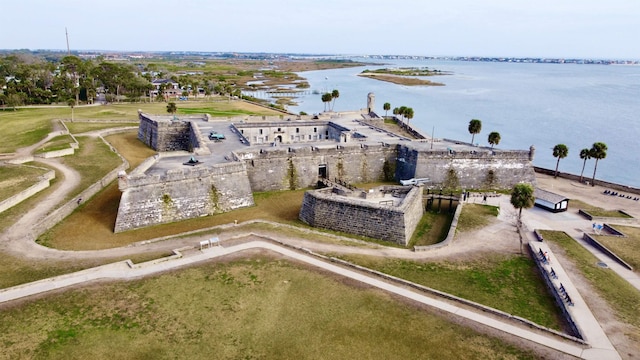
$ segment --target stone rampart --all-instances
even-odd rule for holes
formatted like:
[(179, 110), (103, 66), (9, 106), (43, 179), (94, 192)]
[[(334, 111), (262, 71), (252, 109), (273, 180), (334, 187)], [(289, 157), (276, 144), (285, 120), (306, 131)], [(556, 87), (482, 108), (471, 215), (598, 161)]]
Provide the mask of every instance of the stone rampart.
[(426, 185), (432, 188), (438, 188), (442, 187), (488, 189), (510, 188), (520, 182), (535, 183), (535, 173), (531, 164), (529, 151), (495, 151), (487, 149), (475, 150), (467, 152), (445, 151), (425, 151), (417, 150), (408, 146), (399, 147), (396, 171), (396, 179), (401, 180), (416, 178), (429, 178), (430, 182)]
[(319, 177), (325, 177), (329, 179), (340, 179), (349, 183), (356, 183), (380, 181), (385, 179), (385, 172), (388, 180), (393, 180), (393, 172), (396, 154), (395, 148), (381, 145), (350, 144), (340, 145), (335, 144), (324, 146), (312, 146), (301, 148), (275, 147), (254, 151), (239, 152), (234, 154), (234, 159), (243, 160), (246, 164), (251, 186), (254, 191), (264, 191), (296, 189), (315, 186)]
[(153, 119), (149, 116), (139, 111), (140, 124), (138, 130), (138, 139), (150, 147), (157, 151), (163, 152), (170, 151), (185, 151), (194, 152), (198, 154), (205, 154), (209, 153), (208, 148), (204, 145), (204, 141), (196, 123), (187, 119), (179, 120), (174, 120), (171, 118), (160, 118), (155, 115)]
[(310, 191), (305, 193), (299, 216), (302, 221), (312, 226), (364, 236), (397, 243), (401, 245), (407, 245), (423, 213), (422, 202), (422, 187), (411, 187), (399, 206), (387, 205), (383, 202), (377, 203), (357, 198), (339, 195), (334, 192), (332, 188)]
[(254, 204), (251, 187), (248, 178), (245, 164), (240, 162), (199, 167), (171, 170), (161, 175), (141, 175), (129, 176), (120, 173), (120, 189), (123, 190), (114, 232), (118, 232), (153, 225), (177, 221), (225, 212)]

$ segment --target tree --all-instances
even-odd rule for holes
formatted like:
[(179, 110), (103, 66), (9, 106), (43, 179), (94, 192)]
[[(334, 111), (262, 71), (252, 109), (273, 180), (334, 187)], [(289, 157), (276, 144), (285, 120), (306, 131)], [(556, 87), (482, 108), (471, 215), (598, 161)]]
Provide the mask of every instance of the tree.
[(582, 158), (583, 160), (583, 165), (580, 177), (580, 183), (582, 183), (583, 179), (583, 174), (586, 163), (587, 160), (591, 159), (591, 154), (590, 149), (586, 148), (585, 148), (581, 150), (579, 155), (581, 160)]
[(398, 116), (400, 113), (400, 109), (397, 107), (395, 107), (392, 112), (394, 116)]
[(327, 105), (332, 99), (332, 94), (330, 93), (326, 93), (322, 95), (321, 99), (324, 105), (324, 110), (326, 113), (327, 109)]
[(387, 117), (388, 112), (391, 108), (391, 107), (390, 103), (386, 102), (383, 105), (383, 110), (385, 110), (385, 117)]
[(409, 122), (414, 116), (414, 111), (412, 108), (408, 107), (407, 107), (404, 112), (404, 115), (407, 120), (407, 125), (408, 127)]
[(72, 98), (69, 98), (67, 101), (67, 105), (70, 106), (71, 110), (71, 122), (74, 122), (74, 108), (76, 105), (76, 100)]
[(590, 156), (596, 160), (594, 167), (594, 171), (591, 185), (594, 186), (596, 172), (597, 168), (598, 160), (606, 158), (607, 152), (608, 149), (606, 144), (602, 142), (597, 142), (595, 143), (594, 143), (590, 151)]
[(472, 133), (472, 139), (471, 144), (475, 143), (474, 142), (474, 138), (475, 134), (477, 134), (481, 132), (482, 125), (481, 120), (476, 119), (472, 119), (469, 123), (468, 130), (471, 135)]
[(488, 136), (488, 141), (492, 148), (493, 148), (494, 145), (498, 145), (501, 139), (501, 137), (499, 133), (497, 132), (491, 132)]
[(176, 111), (177, 111), (177, 107), (175, 102), (169, 102), (166, 107), (168, 113), (175, 115)]
[(338, 90), (336, 89), (334, 89), (331, 94), (331, 98), (333, 102), (332, 106), (331, 107), (332, 112), (335, 104), (335, 101), (340, 95)]
[(555, 172), (554, 178), (556, 178), (558, 174), (558, 168), (560, 159), (567, 157), (569, 151), (567, 146), (563, 144), (558, 144), (554, 146), (553, 151), (553, 157), (556, 157), (557, 159), (556, 167)]
[(398, 110), (398, 115), (400, 115), (401, 116), (403, 121), (404, 121), (405, 115), (407, 108), (406, 106), (401, 106)]
[(510, 203), (518, 210), (517, 221), (516, 226), (519, 237), (520, 243), (520, 251), (522, 255), (523, 249), (522, 222), (522, 208), (531, 208), (534, 204), (535, 200), (533, 187), (529, 184), (525, 183), (519, 183), (514, 186), (511, 192), (511, 196)]

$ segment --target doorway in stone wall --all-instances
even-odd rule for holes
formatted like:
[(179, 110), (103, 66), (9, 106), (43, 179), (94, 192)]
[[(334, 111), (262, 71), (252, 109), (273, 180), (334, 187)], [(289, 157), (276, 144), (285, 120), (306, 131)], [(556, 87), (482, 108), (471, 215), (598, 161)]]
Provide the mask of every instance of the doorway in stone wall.
[(275, 142), (278, 143), (282, 143), (282, 137), (283, 136), (279, 135), (275, 137)]
[(326, 179), (327, 177), (327, 171), (326, 164), (320, 164), (318, 170), (318, 177), (322, 179)]

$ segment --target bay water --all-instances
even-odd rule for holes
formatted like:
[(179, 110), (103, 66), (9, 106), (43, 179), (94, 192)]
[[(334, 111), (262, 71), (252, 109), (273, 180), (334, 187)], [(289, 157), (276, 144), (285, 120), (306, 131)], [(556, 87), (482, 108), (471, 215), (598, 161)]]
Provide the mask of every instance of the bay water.
[[(581, 149), (590, 148), (594, 142), (604, 142), (608, 147), (607, 157), (598, 162), (596, 178), (625, 185), (640, 187), (640, 66), (485, 62), (475, 62), (440, 60), (384, 60), (384, 64), (350, 68), (305, 72), (299, 74), (308, 80), (313, 91), (321, 93), (337, 89), (340, 95), (333, 106), (333, 111), (348, 111), (366, 108), (367, 93), (375, 93), (375, 111), (384, 116), (383, 104), (388, 101), (392, 108), (402, 106), (413, 107), (415, 116), (410, 122), (428, 135), (471, 142), (468, 126), (470, 119), (481, 119), (483, 131), (475, 136), (474, 142), (486, 146), (489, 132), (498, 131), (502, 138), (497, 148), (508, 149), (528, 149), (532, 144), (537, 149), (533, 164), (555, 170), (557, 158), (552, 157), (552, 149), (557, 144), (565, 144), (569, 149), (568, 157), (560, 160), (559, 170), (579, 175), (584, 164), (579, 155)], [(394, 67), (427, 67), (451, 74), (425, 78), (442, 83), (446, 86), (405, 86), (357, 76), (362, 70)], [(289, 111), (296, 113), (303, 111), (309, 114), (322, 112), (324, 108), (320, 94), (306, 94), (297, 99), (298, 105), (288, 107)], [(587, 160), (584, 174), (585, 178), (592, 178), (595, 160)], [(372, 61), (368, 59), (355, 59), (362, 61)]]

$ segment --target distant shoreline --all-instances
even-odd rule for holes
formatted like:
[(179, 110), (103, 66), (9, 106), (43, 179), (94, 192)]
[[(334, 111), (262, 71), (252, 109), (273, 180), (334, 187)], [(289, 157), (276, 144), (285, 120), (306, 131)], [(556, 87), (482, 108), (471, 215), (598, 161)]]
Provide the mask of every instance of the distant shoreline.
[(402, 76), (389, 74), (373, 73), (361, 73), (357, 75), (359, 76), (369, 78), (377, 80), (384, 81), (396, 84), (410, 86), (445, 86), (445, 84), (417, 78), (413, 77)]

